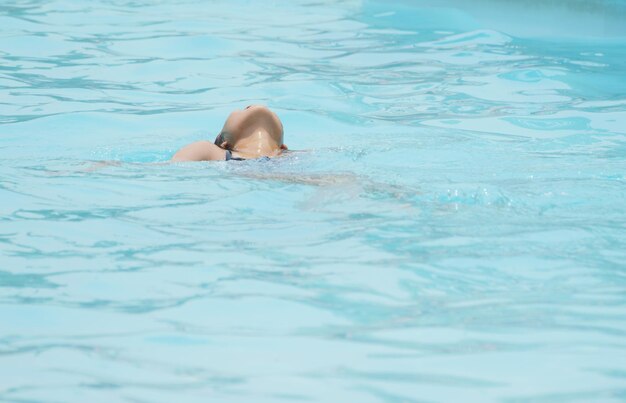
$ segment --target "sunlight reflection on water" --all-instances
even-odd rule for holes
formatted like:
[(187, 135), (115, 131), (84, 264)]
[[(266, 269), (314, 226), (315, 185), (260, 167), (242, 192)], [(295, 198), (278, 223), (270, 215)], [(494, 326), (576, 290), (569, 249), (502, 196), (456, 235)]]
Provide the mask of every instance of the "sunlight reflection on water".
[[(616, 401), (625, 398), (625, 266), (626, 48), (620, 32), (595, 30), (612, 10), (611, 22), (621, 18), (619, 2), (591, 2), (595, 8), (550, 6), (532, 25), (519, 26), (511, 5), (486, 1), (493, 13), (479, 17), (460, 3), (351, 1), (319, 3), (107, 1), (84, 3), (33, 0), (0, 6), (0, 322), (0, 400), (15, 401), (207, 401), (402, 401), (569, 400)], [(231, 109), (265, 102), (283, 118), (290, 155), (269, 162), (164, 164), (178, 147), (195, 140), (212, 138)], [(540, 29), (543, 17), (560, 12), (565, 16), (551, 27), (563, 36), (554, 41)], [(587, 21), (587, 31), (572, 32), (571, 21)]]

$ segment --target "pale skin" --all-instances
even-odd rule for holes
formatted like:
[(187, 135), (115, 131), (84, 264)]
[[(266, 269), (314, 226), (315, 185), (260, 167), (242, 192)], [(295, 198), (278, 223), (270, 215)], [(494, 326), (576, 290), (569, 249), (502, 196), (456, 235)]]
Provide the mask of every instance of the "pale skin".
[(288, 148), (283, 142), (284, 131), (282, 123), (276, 114), (266, 107), (261, 105), (251, 105), (242, 110), (237, 110), (231, 113), (227, 119), (222, 130), (214, 143), (207, 141), (199, 141), (185, 146), (176, 152), (172, 158), (171, 162), (198, 161), (225, 160), (227, 151), (231, 152), (233, 158), (253, 159), (265, 157), (277, 157)]
[[(279, 156), (288, 148), (283, 142), (284, 131), (282, 123), (276, 114), (263, 105), (252, 105), (242, 110), (237, 110), (231, 113), (227, 119), (222, 130), (214, 143), (207, 141), (199, 141), (185, 146), (176, 152), (170, 162), (199, 161), (224, 161), (227, 151), (232, 152), (232, 157), (250, 159)], [(308, 203), (312, 206), (322, 205), (326, 203), (327, 196), (334, 197), (338, 194), (348, 194), (354, 197), (363, 192), (385, 192), (400, 200), (406, 197), (402, 188), (374, 182), (350, 173), (334, 173), (296, 174), (250, 170), (238, 170), (236, 174), (256, 180), (272, 180), (287, 183), (315, 186), (324, 189), (329, 189), (329, 193), (323, 195), (314, 203)], [(98, 171), (104, 168), (114, 166), (121, 167), (134, 164), (120, 161), (99, 161), (80, 171), (90, 173)], [(74, 173), (70, 171), (53, 171), (51, 175), (65, 175)], [(157, 163), (152, 165), (166, 165), (169, 163)], [(415, 194), (411, 191), (410, 196)]]
[[(232, 112), (226, 121), (222, 130), (216, 140), (217, 144), (206, 141), (199, 141), (183, 147), (172, 157), (171, 162), (225, 160), (226, 150), (230, 151), (233, 157), (251, 159), (266, 157), (275, 157), (280, 155), (288, 148), (283, 142), (283, 126), (278, 116), (266, 107), (258, 105), (253, 105), (244, 109)], [(272, 180), (288, 183), (307, 185), (331, 189), (334, 195), (338, 188), (353, 195), (365, 191), (387, 192), (399, 199), (405, 198), (402, 189), (386, 184), (380, 184), (366, 180), (356, 175), (348, 173), (338, 173), (294, 174), (274, 172), (238, 171), (237, 175), (257, 180)], [(82, 172), (93, 172), (109, 166), (124, 166), (124, 162), (116, 161), (96, 162)], [(59, 174), (67, 174), (60, 172), (55, 172)]]

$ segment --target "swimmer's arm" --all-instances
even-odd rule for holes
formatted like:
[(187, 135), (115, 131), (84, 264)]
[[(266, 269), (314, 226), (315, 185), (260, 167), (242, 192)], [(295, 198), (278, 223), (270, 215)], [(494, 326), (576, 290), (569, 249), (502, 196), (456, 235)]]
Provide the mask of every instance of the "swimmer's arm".
[(175, 153), (171, 160), (172, 162), (193, 161), (225, 160), (225, 151), (216, 145), (208, 141), (199, 141), (185, 146)]

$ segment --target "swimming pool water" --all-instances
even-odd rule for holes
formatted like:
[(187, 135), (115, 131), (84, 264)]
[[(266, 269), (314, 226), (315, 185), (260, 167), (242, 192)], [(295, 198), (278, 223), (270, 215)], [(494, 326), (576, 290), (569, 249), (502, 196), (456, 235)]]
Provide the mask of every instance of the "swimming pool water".
[[(626, 399), (626, 41), (623, 1), (526, 2), (330, 1), (138, 1), (102, 0), (87, 2), (29, 0), (0, 4), (0, 401), (158, 401), (239, 402), (622, 401)], [(254, 103), (268, 104), (283, 118), (287, 143), (294, 152), (269, 162), (164, 164), (177, 148), (191, 141), (214, 138), (229, 111)]]

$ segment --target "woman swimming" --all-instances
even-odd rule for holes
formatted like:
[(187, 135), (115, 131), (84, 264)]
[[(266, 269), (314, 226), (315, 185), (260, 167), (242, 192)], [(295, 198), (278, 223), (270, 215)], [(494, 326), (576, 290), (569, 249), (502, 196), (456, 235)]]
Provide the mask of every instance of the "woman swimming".
[(207, 141), (199, 141), (185, 146), (175, 153), (172, 158), (173, 162), (189, 161), (236, 160), (256, 159), (266, 157), (271, 158), (279, 155), (288, 148), (283, 142), (284, 131), (282, 123), (276, 114), (266, 107), (261, 105), (251, 105), (242, 110), (233, 111), (227, 119), (222, 130), (216, 138), (214, 143)]

